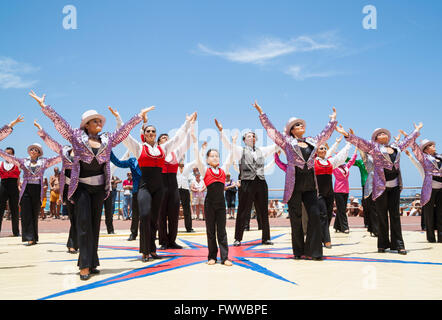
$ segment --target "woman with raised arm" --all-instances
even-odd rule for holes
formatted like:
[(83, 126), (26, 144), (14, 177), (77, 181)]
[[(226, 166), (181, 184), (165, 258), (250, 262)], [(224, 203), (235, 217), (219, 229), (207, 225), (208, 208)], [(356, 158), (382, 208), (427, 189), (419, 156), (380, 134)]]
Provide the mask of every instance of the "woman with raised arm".
[(106, 118), (94, 110), (89, 110), (82, 114), (80, 128), (74, 129), (50, 106), (45, 105), (45, 95), (38, 97), (32, 90), (30, 96), (38, 102), (44, 114), (52, 120), (58, 132), (71, 143), (74, 155), (78, 156), (79, 161), (73, 165), (68, 193), (68, 199), (73, 200), (75, 204), (74, 213), (77, 220), (77, 228), (79, 251), (78, 265), (80, 269), (80, 280), (88, 280), (92, 274), (98, 274), (99, 259), (97, 251), (98, 247), (101, 217), (104, 200), (109, 196), (110, 188), (110, 158), (111, 150), (125, 139), (136, 125), (142, 121), (149, 109), (144, 109), (121, 128), (112, 133), (101, 133)]
[[(157, 228), (158, 217), (164, 195), (164, 186), (162, 172), (165, 161), (166, 155), (175, 150), (180, 146), (190, 129), (192, 123), (196, 120), (197, 114), (194, 113), (190, 116), (186, 116), (186, 120), (180, 129), (176, 132), (175, 136), (160, 146), (157, 142), (156, 128), (152, 125), (143, 125), (141, 132), (141, 142), (139, 142), (130, 135), (122, 142), (138, 160), (138, 163), (142, 172), (138, 194), (138, 205), (140, 224), (140, 253), (142, 253), (142, 262), (148, 262), (150, 257), (156, 259), (161, 258), (156, 254), (155, 236)], [(110, 108), (117, 121), (117, 127), (121, 126), (123, 122), (118, 112)], [(152, 106), (149, 111), (155, 109)]]
[(76, 227), (76, 221), (74, 213), (74, 203), (68, 200), (68, 190), (70, 183), (71, 172), (74, 164), (78, 164), (79, 158), (73, 154), (72, 146), (67, 145), (63, 146), (55, 140), (34, 120), (34, 125), (39, 129), (38, 134), (50, 149), (61, 156), (62, 167), (60, 177), (60, 189), (62, 192), (62, 200), (67, 209), (68, 216), (70, 221), (70, 226), (67, 244), (68, 252), (73, 254), (78, 252), (78, 245)]
[(23, 170), (23, 180), (19, 197), (19, 201), (21, 210), (22, 241), (27, 242), (27, 246), (35, 245), (38, 241), (38, 219), (42, 200), (44, 196), (43, 182), (44, 178), (44, 174), (46, 170), (61, 161), (61, 157), (43, 158), (43, 150), (40, 144), (34, 142), (26, 149), (30, 157), (24, 158), (17, 158), (9, 153), (0, 150), (0, 156), (10, 163), (11, 163)]
[[(226, 205), (224, 193), (224, 188), (226, 179), (226, 175), (232, 162), (232, 153), (230, 153), (224, 165), (220, 168), (219, 153), (217, 149), (209, 149), (206, 155), (206, 165), (204, 164), (200, 153), (198, 153), (197, 164), (199, 171), (204, 178), (204, 182), (207, 188), (207, 192), (204, 204), (206, 229), (208, 244), (208, 265), (214, 265), (217, 259), (218, 247), (219, 245), (220, 252), (221, 264), (228, 266), (232, 266), (232, 262), (228, 258), (228, 243), (226, 229)], [(194, 146), (196, 154), (198, 146)]]
[[(7, 203), (9, 200), (9, 207), (11, 214), (11, 218), (13, 235), (16, 237), (20, 236), (19, 229), (19, 190), (18, 188), (20, 175), (20, 171), (19, 167), (7, 161), (0, 162), (0, 176), (1, 180), (0, 187), (0, 231), (1, 233), (2, 222)], [(18, 123), (23, 122), (23, 116), (18, 116), (15, 120), (1, 128), (0, 129), (0, 141), (6, 138), (12, 131), (14, 126)], [(14, 155), (15, 151), (12, 147), (9, 147), (4, 150), (11, 155)]]
[[(173, 249), (182, 249), (182, 246), (178, 245), (176, 241), (178, 230), (179, 210), (180, 202), (177, 178), (177, 173), (179, 165), (178, 160), (184, 157), (191, 144), (190, 133), (193, 129), (193, 125), (192, 124), (190, 131), (184, 135), (184, 139), (177, 148), (167, 153), (166, 154), (165, 160), (162, 172), (163, 182), (165, 189), (164, 195), (158, 219), (158, 231), (160, 250)], [(162, 133), (157, 140), (159, 146), (164, 145), (169, 139), (169, 134)]]
[[(326, 128), (317, 136), (304, 138), (306, 123), (304, 120), (297, 118), (290, 118), (285, 127), (285, 134), (280, 133), (270, 121), (259, 105), (255, 101), (254, 106), (259, 113), (261, 122), (266, 131), (269, 136), (278, 146), (284, 150), (288, 160), (288, 164), (286, 174), (283, 203), (287, 203), (289, 212), (292, 231), (292, 246), (295, 259), (299, 259), (303, 256), (315, 260), (322, 260), (323, 255), (322, 244), (322, 236), (320, 218), (320, 210), (316, 185), (315, 168), (315, 157), (318, 146), (322, 145), (329, 139), (337, 124), (335, 107)], [(308, 214), (308, 219), (307, 236), (305, 242), (302, 226), (302, 202), (305, 206)]]
[[(400, 152), (411, 146), (419, 135), (419, 131), (423, 124), (415, 125), (415, 131), (399, 143), (389, 144), (391, 137), (390, 131), (383, 128), (379, 128), (374, 131), (370, 142), (345, 131), (341, 125), (335, 130), (344, 135), (345, 138), (363, 152), (367, 153), (373, 157), (373, 185), (372, 198), (375, 202), (376, 210), (378, 214), (378, 252), (383, 253), (386, 249), (397, 250), (399, 254), (407, 254), (402, 236), (399, 207), (400, 203), (400, 195), (402, 187), (402, 183), (400, 167)], [(391, 240), (389, 239), (388, 220), (388, 216), (390, 220)]]
[(425, 220), (427, 241), (431, 243), (436, 242), (435, 231), (437, 231), (437, 242), (442, 243), (442, 155), (436, 152), (436, 142), (425, 139), (418, 146), (415, 141), (412, 145), (412, 150), (424, 171), (424, 179), (421, 194), (421, 205), (423, 209), (423, 213)]

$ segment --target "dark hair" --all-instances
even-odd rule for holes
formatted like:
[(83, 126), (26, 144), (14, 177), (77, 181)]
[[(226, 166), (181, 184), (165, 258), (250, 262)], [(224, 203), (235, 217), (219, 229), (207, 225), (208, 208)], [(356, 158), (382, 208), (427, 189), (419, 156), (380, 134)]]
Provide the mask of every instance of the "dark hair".
[(245, 139), (248, 134), (253, 134), (253, 135), (256, 139), (256, 136), (254, 132), (250, 131), (246, 133), (245, 133), (242, 138), (243, 141), (245, 141)]
[(216, 151), (218, 154), (219, 156), (219, 151), (216, 149), (209, 149), (206, 154), (206, 158), (209, 157), (209, 156), (212, 151)]
[(10, 147), (8, 147), (4, 150), (8, 150), (12, 151), (12, 154), (15, 155), (15, 151), (14, 148)]
[(160, 141), (162, 137), (167, 136), (168, 138), (169, 135), (165, 133), (164, 133), (160, 135), (157, 140), (157, 143), (159, 143), (159, 141)]

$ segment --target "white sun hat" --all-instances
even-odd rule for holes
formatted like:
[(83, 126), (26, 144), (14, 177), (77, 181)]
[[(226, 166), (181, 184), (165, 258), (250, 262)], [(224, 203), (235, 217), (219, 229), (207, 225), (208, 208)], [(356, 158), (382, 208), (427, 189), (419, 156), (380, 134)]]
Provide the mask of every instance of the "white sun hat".
[(80, 127), (80, 129), (84, 129), (85, 126), (89, 121), (97, 118), (101, 120), (102, 121), (102, 125), (104, 126), (106, 119), (103, 115), (99, 114), (96, 110), (89, 110), (85, 112), (84, 112), (82, 116)]

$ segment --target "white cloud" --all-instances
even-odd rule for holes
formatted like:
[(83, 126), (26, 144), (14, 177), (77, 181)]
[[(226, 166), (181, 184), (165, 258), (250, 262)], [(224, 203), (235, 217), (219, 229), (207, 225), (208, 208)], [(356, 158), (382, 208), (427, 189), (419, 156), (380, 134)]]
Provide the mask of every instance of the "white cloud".
[(326, 72), (313, 72), (306, 70), (305, 69), (305, 68), (298, 65), (294, 65), (289, 67), (285, 70), (285, 73), (291, 76), (295, 79), (299, 81), (302, 81), (309, 78), (324, 78), (333, 76), (337, 74), (338, 73), (330, 71)]
[(249, 48), (240, 48), (229, 51), (215, 51), (202, 44), (198, 44), (198, 48), (204, 53), (221, 57), (230, 61), (242, 63), (262, 64), (269, 60), (282, 56), (298, 52), (306, 52), (336, 48), (336, 44), (333, 43), (328, 39), (321, 43), (308, 36), (302, 36), (286, 41), (274, 38), (267, 38), (262, 40), (257, 44)]
[(37, 82), (36, 80), (26, 80), (22, 79), (22, 74), (29, 74), (34, 72), (39, 69), (27, 64), (18, 62), (11, 58), (7, 57), (0, 57), (0, 88), (4, 89), (17, 88), (29, 88)]

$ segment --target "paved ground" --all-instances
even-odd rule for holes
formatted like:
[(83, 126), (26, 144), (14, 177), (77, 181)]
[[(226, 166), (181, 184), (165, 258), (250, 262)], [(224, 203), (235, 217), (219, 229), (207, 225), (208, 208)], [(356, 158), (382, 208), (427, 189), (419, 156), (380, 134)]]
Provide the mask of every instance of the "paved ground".
[[(138, 241), (127, 241), (129, 221), (115, 221), (116, 235), (109, 235), (102, 229), (99, 252), (101, 274), (93, 276), (88, 282), (80, 281), (76, 263), (78, 255), (66, 253), (67, 221), (53, 220), (40, 222), (40, 241), (36, 246), (25, 247), (19, 238), (8, 236), (10, 222), (4, 221), (5, 234), (0, 240), (0, 299), (99, 299), (196, 300), (219, 299), (223, 300), (328, 299), (442, 299), (442, 244), (430, 244), (425, 239), (425, 234), (420, 229), (420, 217), (406, 217), (402, 220), (404, 239), (409, 255), (403, 256), (393, 252), (377, 253), (375, 240), (361, 226), (362, 218), (350, 218), (351, 231), (349, 235), (331, 232), (333, 249), (324, 249), (325, 260), (320, 262), (292, 259), (290, 232), (287, 219), (271, 219), (271, 232), (275, 245), (263, 247), (260, 243), (261, 232), (252, 224), (252, 231), (246, 232), (242, 247), (229, 247), (229, 256), (235, 265), (229, 267), (218, 264), (211, 266), (206, 265), (207, 258), (206, 237), (202, 221), (194, 221), (195, 233), (179, 232), (178, 241), (185, 249), (157, 251), (164, 259), (142, 263), (138, 250)], [(229, 243), (233, 243), (234, 221), (230, 220), (227, 227)], [(182, 220), (179, 229), (183, 231)]]

